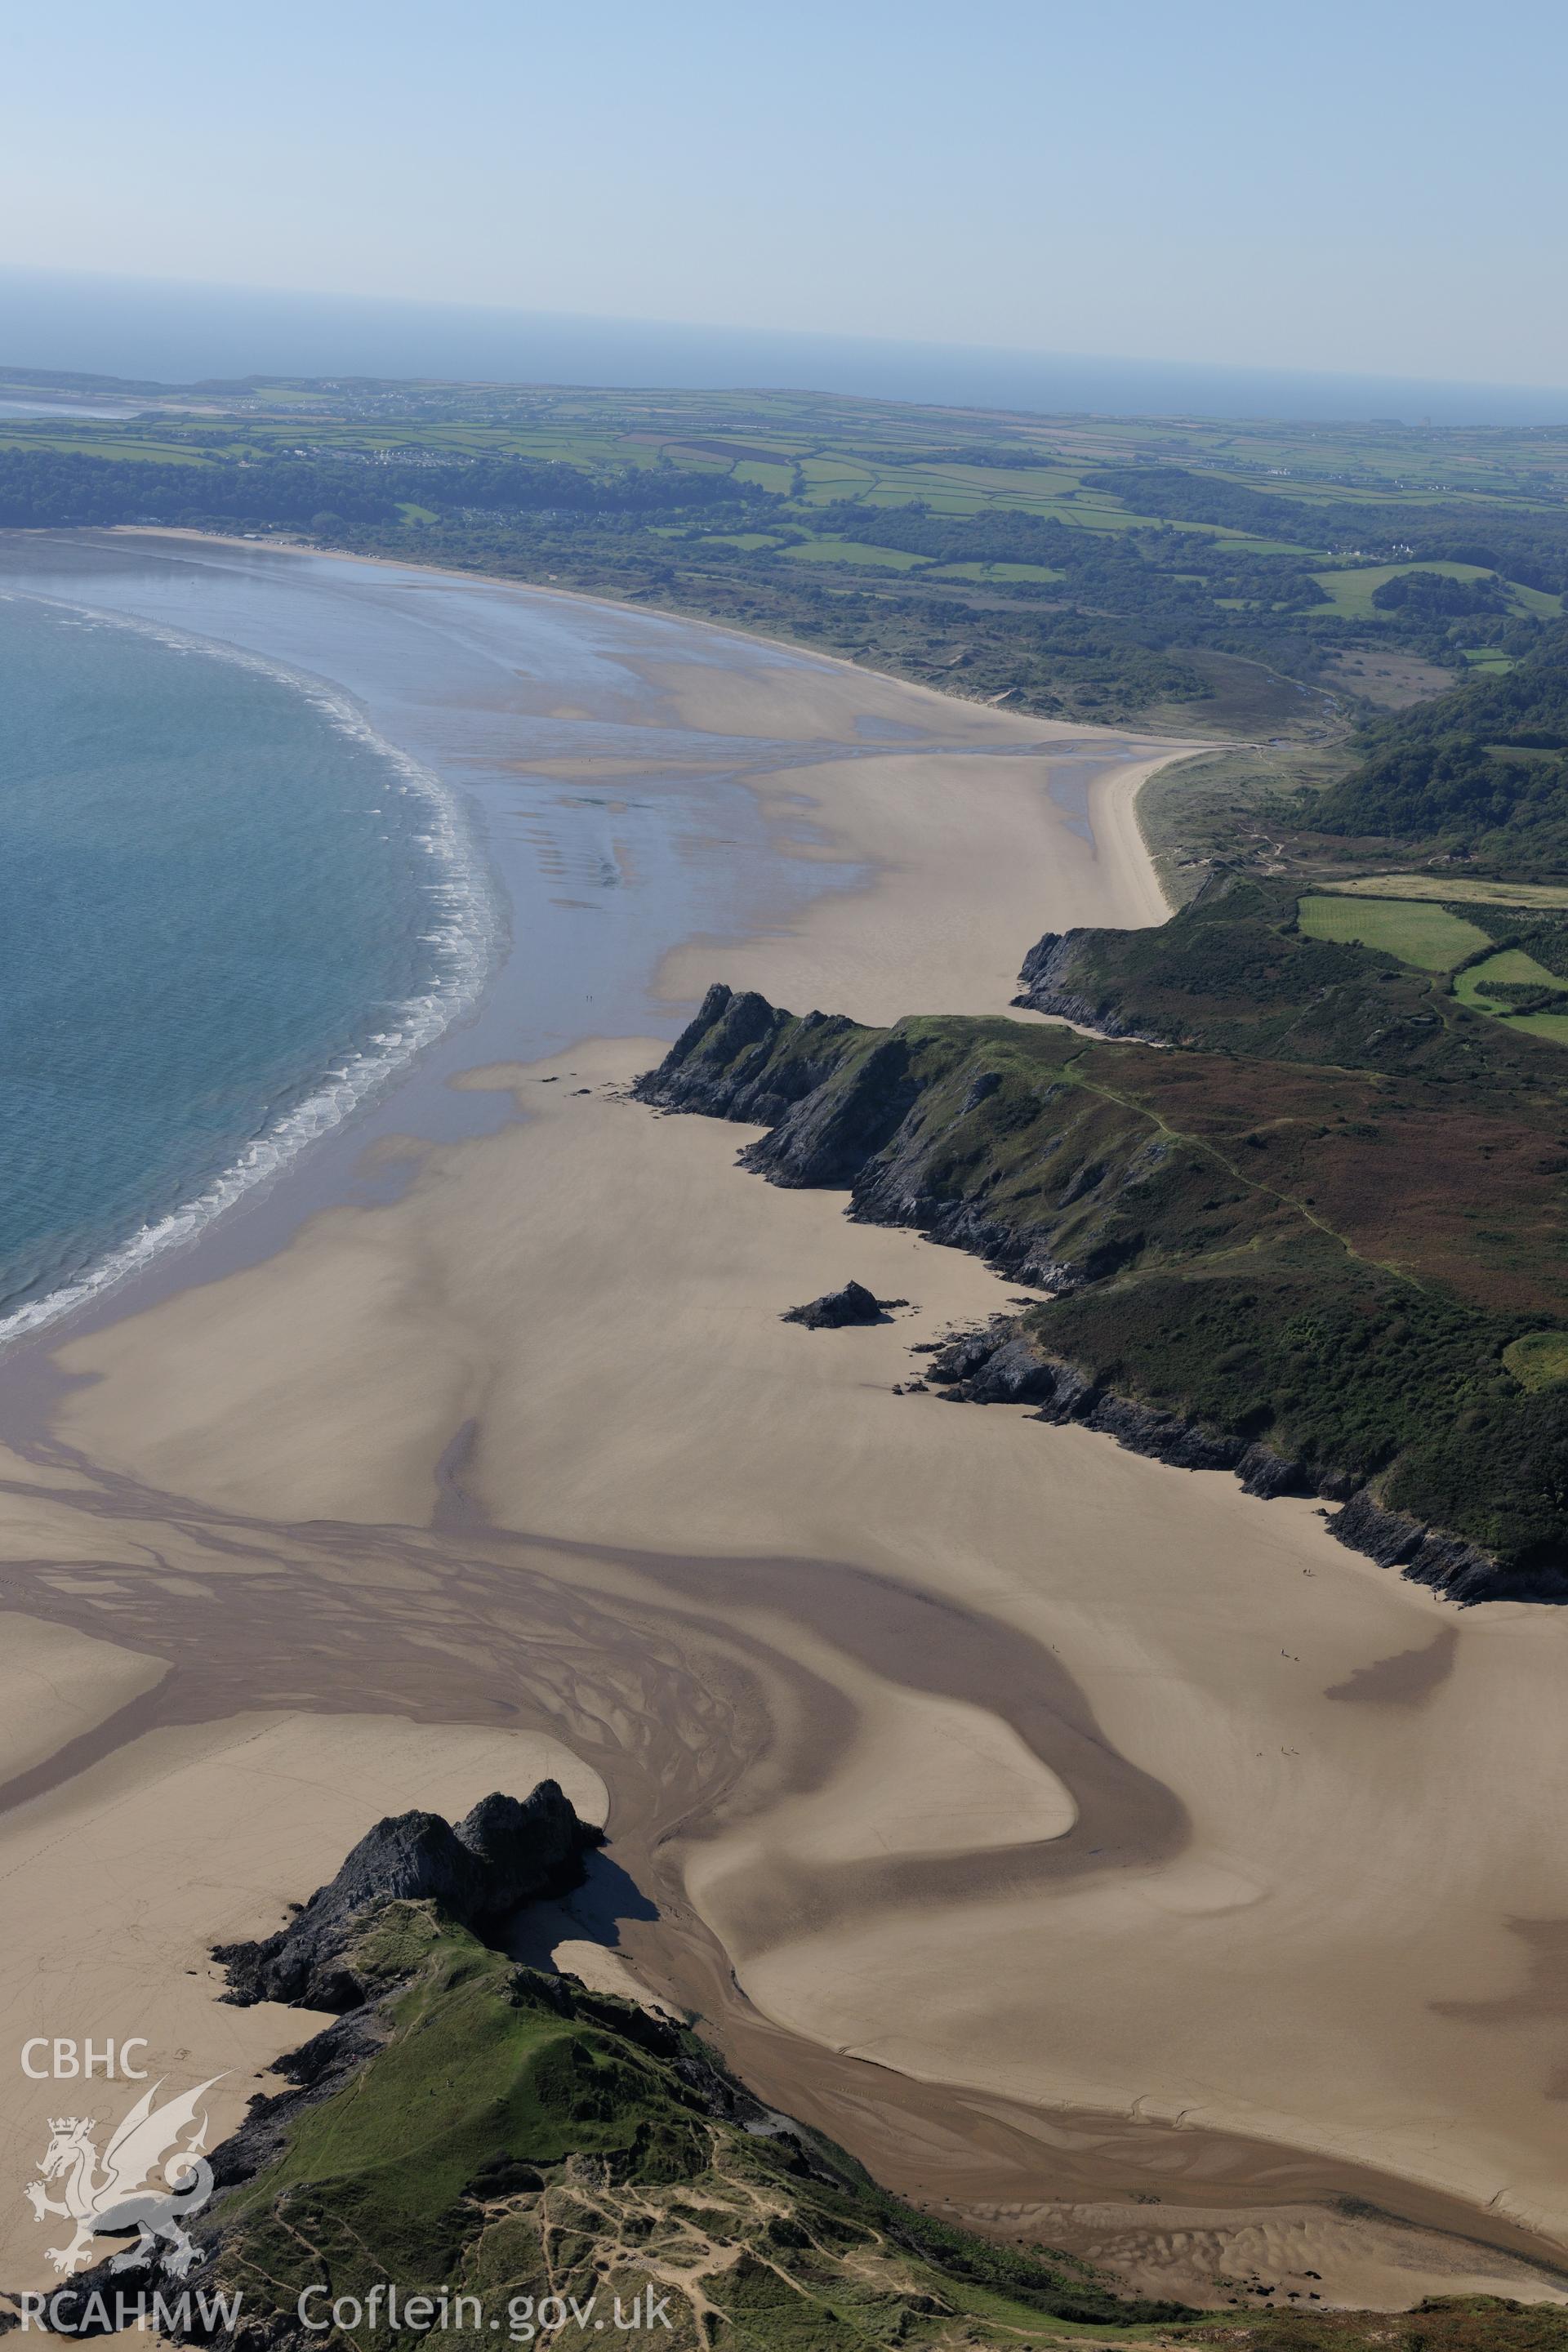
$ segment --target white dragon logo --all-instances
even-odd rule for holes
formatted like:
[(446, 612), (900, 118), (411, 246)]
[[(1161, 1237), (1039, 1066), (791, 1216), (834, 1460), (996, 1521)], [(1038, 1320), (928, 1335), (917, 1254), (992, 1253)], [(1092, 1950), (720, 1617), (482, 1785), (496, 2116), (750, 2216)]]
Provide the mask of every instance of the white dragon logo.
[[(156, 2108), (152, 2105), (161, 2084), (154, 2083), (120, 2123), (100, 2156), (90, 2136), (97, 2126), (92, 2116), (50, 2118), (51, 2139), (37, 2168), (43, 2179), (25, 2185), (24, 2192), (39, 2221), (53, 2213), (76, 2224), (70, 2244), (47, 2250), (47, 2257), (60, 2274), (74, 2270), (90, 2254), (94, 2236), (125, 2236), (136, 2231), (137, 2242), (111, 2261), (110, 2270), (120, 2272), (153, 2257), (165, 2240), (164, 2266), (180, 2278), (204, 2258), (182, 2223), (206, 2202), (213, 2187), (212, 2168), (203, 2153), (208, 2122), (204, 2111), (191, 2138), (177, 2148), (179, 2136), (196, 2122), (196, 2110), (220, 2074)], [(63, 2200), (48, 2197), (45, 2183), (63, 2182)], [(165, 2187), (150, 2186), (151, 2176), (161, 2169)]]

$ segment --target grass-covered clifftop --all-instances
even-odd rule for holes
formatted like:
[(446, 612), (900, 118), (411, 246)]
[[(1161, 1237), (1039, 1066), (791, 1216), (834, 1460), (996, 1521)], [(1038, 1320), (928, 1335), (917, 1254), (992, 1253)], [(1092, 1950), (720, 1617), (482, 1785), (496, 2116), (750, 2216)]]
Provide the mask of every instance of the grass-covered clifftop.
[(743, 1163), (781, 1184), (843, 1187), (857, 1218), (917, 1227), (1056, 1293), (996, 1335), (1009, 1354), (953, 1370), (963, 1393), (1024, 1396), (1194, 1466), (1235, 1466), (1261, 1491), (1321, 1492), (1349, 1503), (1343, 1535), (1463, 1596), (1568, 1596), (1568, 1385), (1526, 1385), (1509, 1354), (1522, 1335), (1568, 1327), (1568, 1055), (1458, 1002), (1446, 982), (1370, 949), (1300, 937), (1288, 889), (1244, 885), (1215, 891), (1160, 932), (1078, 934), (1046, 949), (1071, 1014), (1170, 1042), (1115, 1042), (1007, 1020), (917, 1018), (880, 1032), (814, 1013), (800, 1019), (719, 988), (639, 1094), (649, 1102), (763, 1124)]
[[(841, 2150), (762, 2108), (689, 2032), (627, 2002), (512, 1964), (427, 1904), (393, 1903), (374, 1912), (353, 1958), (372, 1991), (384, 1985), (373, 2052), (286, 2126), (277, 2156), (222, 2202), (205, 2290), (244, 2294), (250, 2344), (299, 2352), (314, 2340), (392, 2348), (423, 2342), (430, 2328), (391, 2324), (386, 2291), (424, 2292), (466, 2316), (439, 2329), (443, 2342), (652, 2340), (677, 2352), (1019, 2352), (1081, 2340), (1152, 2347), (1220, 2343), (1288, 2351), (1568, 2352), (1568, 2315), (1482, 2298), (1456, 2300), (1411, 2315), (1227, 2311), (1222, 2318), (1121, 2294), (1088, 2265), (1045, 2250), (994, 2245), (924, 2215), (881, 2190)], [(360, 2324), (312, 2337), (298, 2325), (299, 2296), (314, 2284), (313, 2319), (347, 2295), (367, 2315)]]
[(933, 2220), (881, 2190), (845, 2152), (760, 2104), (685, 2027), (664, 2013), (590, 1990), (574, 1979), (515, 1964), (503, 1948), (521, 1906), (581, 1877), (583, 1854), (600, 1841), (552, 1781), (522, 1801), (497, 1791), (456, 1825), (418, 1811), (384, 1819), (354, 1848), (334, 1878), (264, 1941), (219, 1948), (233, 2002), (275, 2000), (338, 2012), (335, 2021), (278, 2064), (290, 2089), (253, 2099), (243, 2126), (210, 2155), (216, 2194), (195, 2225), (195, 2249), (145, 2242), (76, 2277), (26, 2322), (72, 2336), (103, 2336), (121, 2314), (168, 2305), (189, 2278), (202, 2294), (159, 2326), (225, 2352), (300, 2352), (323, 2339), (368, 2351), (424, 2341), (578, 2342), (634, 2333), (686, 2352), (836, 2352), (839, 2347), (1016, 2347), (1084, 2324), (1124, 2331), (1196, 2314), (1121, 2294), (1083, 2261), (1047, 2250), (998, 2246)]
[[(1001, 2249), (935, 2222), (879, 2189), (850, 2159), (761, 2108), (689, 2032), (631, 2004), (515, 1965), (426, 1905), (393, 1904), (374, 1916), (354, 1960), (384, 1985), (380, 2046), (323, 2101), (301, 2107), (275, 2158), (224, 2200), (208, 2284), (244, 2290), (247, 2312), (281, 2315), (287, 2342), (311, 2340), (289, 2324), (303, 2289), (319, 2283), (370, 2309), (373, 2288), (384, 2290), (377, 2319), (348, 2331), (356, 2345), (416, 2343), (420, 2330), (388, 2324), (384, 2290), (478, 2297), (484, 2334), (493, 2315), (531, 2337), (541, 2310), (590, 2310), (615, 2341), (615, 2313), (642, 2309), (646, 2332), (673, 2351), (838, 2352), (843, 2344), (998, 2347), (1027, 2340), (1053, 2318), (1127, 2323), (1176, 2315), (1181, 2307), (1129, 2302), (1069, 2258)], [(664, 2316), (647, 2320), (649, 2294)]]
[(23, 2323), (70, 2336), (103, 2336), (131, 2313), (155, 2314), (161, 2333), (228, 2352), (299, 2352), (324, 2338), (360, 2348), (413, 2347), (427, 2337), (514, 2344), (639, 2334), (683, 2352), (836, 2352), (839, 2346), (1004, 2348), (1085, 2324), (1125, 2330), (1195, 2315), (1183, 2305), (1129, 2297), (1076, 2257), (987, 2242), (930, 2218), (880, 2189), (848, 2155), (759, 2103), (679, 2021), (555, 1973), (516, 1965), (504, 1948), (521, 1909), (582, 1877), (584, 1854), (603, 1840), (551, 1781), (522, 1801), (496, 1791), (457, 1824), (415, 1811), (376, 1822), (331, 1880), (264, 1940), (218, 1948), (233, 2002), (280, 2000), (337, 2018), (277, 2066), (290, 2088), (254, 2098), (240, 2129), (211, 2152), (213, 2195), (188, 2243), (167, 2232), (106, 2257), (30, 2310)]

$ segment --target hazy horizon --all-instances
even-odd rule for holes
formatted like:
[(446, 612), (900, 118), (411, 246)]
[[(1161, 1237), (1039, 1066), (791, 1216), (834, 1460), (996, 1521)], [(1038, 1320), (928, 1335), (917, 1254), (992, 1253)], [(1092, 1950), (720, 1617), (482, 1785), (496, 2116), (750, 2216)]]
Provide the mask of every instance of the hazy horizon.
[(261, 375), (429, 376), (484, 382), (682, 389), (782, 389), (1024, 412), (1278, 418), (1282, 421), (1524, 425), (1568, 423), (1568, 391), (1502, 384), (1007, 349), (528, 311), (505, 307), (415, 301), (0, 267), (0, 369), (54, 371), (177, 384)]
[(456, 305), (660, 329), (667, 320), (706, 322), (731, 338), (762, 333), (1126, 364), (1525, 387), (1552, 395), (1568, 383), (1568, 321), (1549, 291), (1557, 281), (1560, 11), (1519, 0), (1507, 43), (1481, 43), (1460, 0), (1389, 0), (1378, 10), (1324, 0), (1310, 24), (1227, 0), (1173, 14), (1142, 0), (1107, 0), (1089, 16), (1030, 0), (989, 0), (959, 28), (929, 0), (866, 0), (858, 10), (799, 0), (787, 23), (688, 0), (673, 19), (604, 0), (589, 22), (485, 0), (452, 0), (437, 40), (411, 0), (321, 9), (278, 0), (264, 30), (184, 0), (162, 0), (155, 17), (84, 0), (68, 18), (24, 17), (10, 27), (0, 161), (0, 265), (296, 296)]

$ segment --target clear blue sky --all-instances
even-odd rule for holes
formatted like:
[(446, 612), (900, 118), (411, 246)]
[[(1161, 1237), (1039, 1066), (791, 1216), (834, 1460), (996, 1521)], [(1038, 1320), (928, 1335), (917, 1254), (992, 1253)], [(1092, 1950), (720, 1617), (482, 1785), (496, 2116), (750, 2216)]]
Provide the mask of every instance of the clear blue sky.
[(0, 262), (158, 277), (1030, 349), (1568, 385), (1563, 115), (1568, 8), (1522, 0), (1490, 14), (1468, 0), (278, 0), (242, 8), (229, 0), (79, 0), (55, 10), (11, 10), (0, 47)]

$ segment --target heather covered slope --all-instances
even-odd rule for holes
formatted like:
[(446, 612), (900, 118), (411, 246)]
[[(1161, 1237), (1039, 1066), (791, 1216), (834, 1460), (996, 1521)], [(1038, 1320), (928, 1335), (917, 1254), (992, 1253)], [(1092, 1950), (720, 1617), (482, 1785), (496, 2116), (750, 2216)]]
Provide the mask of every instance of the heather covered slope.
[[(1217, 1045), (1174, 1050), (999, 1020), (919, 1019), (880, 1032), (816, 1014), (798, 1019), (720, 988), (639, 1093), (646, 1101), (768, 1126), (742, 1162), (777, 1183), (846, 1188), (858, 1219), (914, 1226), (1056, 1294), (999, 1332), (1037, 1363), (1032, 1379), (1014, 1368), (1000, 1388), (1140, 1439), (1174, 1459), (1237, 1468), (1261, 1488), (1355, 1496), (1351, 1525), (1367, 1547), (1409, 1562), (1426, 1527), (1452, 1539), (1415, 1570), (1465, 1596), (1568, 1591), (1568, 1387), (1524, 1385), (1506, 1359), (1518, 1338), (1568, 1322), (1568, 1234), (1556, 1052), (1455, 1006), (1451, 1016), (1381, 958), (1338, 947), (1326, 952), (1345, 990), (1311, 1008), (1347, 1059), (1304, 1061)], [(1268, 1024), (1267, 997), (1242, 980), (1220, 1012), (1236, 1035)], [(1171, 934), (1086, 934), (1149, 950)], [(1408, 1059), (1380, 1067), (1386, 1037), (1409, 1038)], [(1120, 1002), (1145, 1010), (1131, 983)]]

